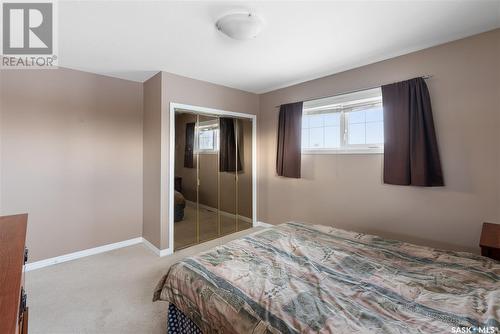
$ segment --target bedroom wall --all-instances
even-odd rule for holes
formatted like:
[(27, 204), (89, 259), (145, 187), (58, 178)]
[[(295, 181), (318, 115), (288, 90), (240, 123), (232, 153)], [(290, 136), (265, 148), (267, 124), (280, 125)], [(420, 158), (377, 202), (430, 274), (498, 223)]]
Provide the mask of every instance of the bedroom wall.
[(13, 70), (1, 71), (0, 126), (1, 151), (0, 156), (0, 215), (29, 212), (27, 245), (30, 250), (30, 262), (138, 237), (142, 235), (142, 84), (68, 69), (51, 70)]
[(158, 176), (160, 175), (161, 167), (160, 153), (162, 96), (161, 85), (161, 72), (143, 83), (143, 196), (142, 200), (143, 206), (143, 217), (142, 236), (147, 240), (158, 248), (160, 248), (161, 227), (158, 223), (160, 220), (160, 201), (159, 201), (161, 185)]
[[(258, 123), (259, 152), (258, 219), (271, 224), (278, 224), (290, 220), (329, 225), (356, 231), (372, 233), (430, 246), (477, 252), (482, 221), (500, 222), (499, 177), (500, 110), (500, 30), (493, 31), (319, 79), (260, 95), (260, 113)], [(383, 155), (302, 155), (303, 178), (298, 180), (277, 177), (275, 171), (277, 120), (279, 110), (275, 106), (285, 103), (333, 95), (407, 79), (424, 74), (432, 74), (433, 78), (427, 81), (433, 105), (434, 117), (446, 186), (442, 188), (425, 188), (383, 185), (382, 180)]]
[[(169, 157), (168, 131), (170, 126), (168, 117), (162, 118), (161, 111), (168, 111), (171, 102), (186, 104), (230, 111), (254, 114), (259, 113), (259, 96), (255, 94), (177, 75), (161, 71), (161, 110), (155, 108), (153, 117), (156, 121), (160, 119), (163, 127), (168, 130), (161, 134), (157, 126), (144, 128), (145, 138), (150, 135), (152, 139), (144, 142), (145, 150), (151, 150), (152, 155), (145, 159), (145, 174), (147, 164), (154, 163), (156, 167), (151, 169), (148, 176), (148, 183), (144, 185), (144, 193), (152, 194), (145, 200), (151, 202), (150, 206), (144, 209), (144, 216), (152, 217), (151, 226), (155, 226), (156, 233), (160, 233), (160, 250), (169, 248), (168, 221), (169, 214), (168, 209), (160, 212), (161, 197), (168, 203), (169, 199), (168, 169), (161, 169), (161, 153), (159, 148), (161, 144), (161, 137), (165, 136), (166, 144), (165, 157)], [(167, 180), (165, 185), (160, 183), (162, 179)], [(157, 189), (161, 184), (160, 194)]]

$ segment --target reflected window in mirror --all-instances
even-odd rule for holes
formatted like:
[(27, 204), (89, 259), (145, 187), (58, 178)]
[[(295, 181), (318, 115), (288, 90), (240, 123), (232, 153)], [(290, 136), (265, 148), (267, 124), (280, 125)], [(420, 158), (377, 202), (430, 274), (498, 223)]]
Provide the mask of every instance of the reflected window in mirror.
[(217, 153), (219, 149), (219, 125), (218, 120), (211, 120), (209, 121), (200, 122), (198, 126), (198, 153)]

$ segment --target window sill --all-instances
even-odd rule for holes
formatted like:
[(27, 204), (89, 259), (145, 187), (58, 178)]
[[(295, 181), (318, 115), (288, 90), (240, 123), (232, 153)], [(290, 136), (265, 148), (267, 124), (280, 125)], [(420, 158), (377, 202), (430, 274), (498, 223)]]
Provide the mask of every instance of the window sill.
[(215, 155), (219, 152), (218, 151), (208, 150), (203, 150), (201, 151), (195, 152), (195, 154), (197, 153), (201, 155)]
[(314, 150), (304, 150), (302, 151), (302, 155), (338, 155), (336, 154), (343, 155), (366, 155), (379, 154), (383, 154), (384, 152), (383, 148), (376, 148), (372, 149), (336, 149)]

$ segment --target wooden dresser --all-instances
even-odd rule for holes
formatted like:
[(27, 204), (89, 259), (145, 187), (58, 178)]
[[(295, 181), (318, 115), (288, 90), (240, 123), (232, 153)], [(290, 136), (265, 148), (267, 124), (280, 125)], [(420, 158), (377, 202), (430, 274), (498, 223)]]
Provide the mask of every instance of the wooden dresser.
[(483, 225), (480, 241), (481, 255), (500, 261), (500, 224), (486, 223), (486, 221)]
[(10, 334), (27, 333), (28, 329), (28, 309), (26, 306), (26, 295), (24, 291), (24, 265), (27, 260), (27, 251), (25, 247), (25, 243), (27, 226), (27, 214), (7, 216), (0, 217), (0, 333), (5, 334)]

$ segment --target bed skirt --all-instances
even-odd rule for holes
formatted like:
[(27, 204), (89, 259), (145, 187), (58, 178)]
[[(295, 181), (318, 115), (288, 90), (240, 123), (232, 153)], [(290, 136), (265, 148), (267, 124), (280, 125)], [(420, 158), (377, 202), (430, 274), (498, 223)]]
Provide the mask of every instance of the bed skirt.
[(196, 324), (177, 308), (174, 304), (170, 303), (168, 313), (168, 327), (167, 334), (202, 334), (201, 330), (196, 326)]

